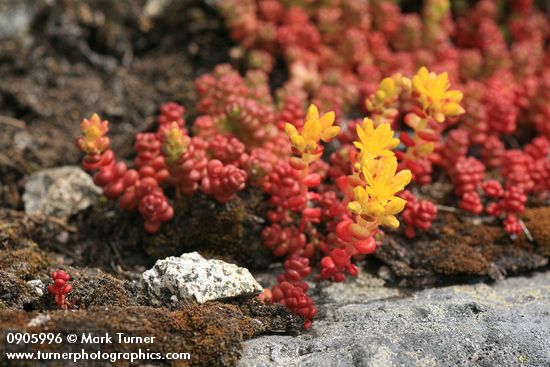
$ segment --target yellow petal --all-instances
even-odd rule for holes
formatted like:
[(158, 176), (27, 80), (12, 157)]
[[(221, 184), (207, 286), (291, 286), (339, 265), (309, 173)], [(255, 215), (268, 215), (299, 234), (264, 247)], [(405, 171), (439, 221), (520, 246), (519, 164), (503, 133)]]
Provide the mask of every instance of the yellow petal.
[(335, 113), (332, 111), (330, 111), (322, 116), (320, 119), (320, 124), (323, 131), (326, 130), (332, 126), (334, 122), (335, 118)]
[(319, 120), (308, 120), (305, 124), (302, 133), (302, 135), (306, 141), (312, 141), (316, 142), (319, 140), (321, 132), (321, 126), (319, 122)]
[(369, 196), (369, 197), (376, 198), (378, 197), (376, 192), (373, 190), (372, 186), (367, 186), (366, 185), (365, 190)]
[(370, 155), (364, 155), (362, 158), (361, 166), (362, 168), (362, 172), (364, 176), (365, 180), (370, 186), (374, 186), (375, 182), (372, 174), (374, 171), (374, 161)]
[(360, 124), (357, 124), (356, 127), (356, 131), (358, 136), (361, 143), (365, 144), (368, 140), (368, 138), (363, 128)]
[(366, 209), (368, 212), (369, 213), (374, 216), (378, 216), (384, 213), (384, 208), (377, 199), (373, 201), (370, 201), (367, 205)]
[(373, 133), (374, 129), (374, 123), (372, 119), (368, 118), (364, 118), (363, 121), (363, 127), (365, 130), (366, 134), (370, 135), (371, 134)]
[(448, 103), (444, 105), (442, 110), (443, 114), (447, 115), (448, 116), (456, 116), (464, 113), (465, 111), (459, 104), (455, 103)]
[(368, 200), (368, 196), (364, 188), (360, 186), (356, 186), (353, 190), (354, 196), (355, 201), (356, 201), (362, 204), (362, 205), (366, 204)]
[(380, 148), (387, 148), (390, 146), (394, 133), (389, 123), (381, 123), (376, 130), (376, 136), (374, 140), (376, 140), (380, 146)]
[(384, 150), (379, 153), (379, 155), (383, 157), (391, 157), (395, 155), (395, 153), (393, 151), (389, 150)]
[(348, 203), (348, 210), (354, 214), (361, 214), (362, 208), (360, 203), (356, 201), (351, 201), (353, 202)]
[(384, 216), (382, 220), (382, 225), (389, 227), (393, 229), (397, 229), (398, 228), (400, 224), (396, 217), (392, 215), (386, 215), (388, 216)]
[(418, 75), (414, 75), (412, 79), (412, 85), (415, 90), (419, 91), (422, 86), (422, 82), (421, 78)]
[(392, 97), (395, 91), (395, 83), (393, 79), (388, 77), (383, 79), (379, 86), (379, 90), (385, 91), (384, 92), (388, 95)]
[(448, 89), (449, 85), (448, 74), (447, 72), (444, 72), (436, 76), (436, 85), (439, 90), (444, 90)]
[(398, 166), (396, 157), (392, 156), (393, 157), (387, 157), (383, 158), (381, 162), (383, 166), (382, 165), (382, 169), (381, 176), (388, 177), (393, 177), (396, 171)]
[(317, 107), (313, 104), (312, 104), (308, 107), (306, 115), (306, 121), (315, 120), (319, 120), (319, 113)]
[(409, 184), (412, 179), (412, 174), (410, 170), (402, 170), (396, 174), (392, 180), (391, 184), (389, 188), (394, 193), (398, 192), (403, 190), (405, 186)]
[(290, 136), (290, 139), (293, 146), (300, 151), (302, 151), (305, 149), (306, 145), (303, 137), (297, 134), (295, 135)]
[(380, 137), (387, 137), (388, 135), (392, 135), (391, 130), (392, 132), (391, 127), (389, 123), (381, 123), (376, 129), (376, 134)]
[(395, 196), (386, 204), (384, 213), (387, 215), (394, 215), (399, 213), (403, 210), (405, 206), (407, 201), (399, 197)]
[(297, 135), (298, 133), (297, 129), (296, 128), (293, 124), (287, 123), (285, 123), (284, 128), (285, 132), (288, 136)]
[(427, 79), (429, 75), (429, 73), (428, 69), (424, 66), (422, 66), (417, 72), (417, 74), (420, 78), (425, 79)]
[(457, 90), (450, 90), (452, 91), (448, 91), (444, 94), (444, 98), (445, 98), (453, 102), (458, 103), (462, 100), (463, 96), (463, 93)]
[(321, 140), (325, 141), (323, 142), (328, 142), (330, 141), (338, 135), (340, 131), (340, 127), (336, 126), (331, 126), (326, 130), (322, 132), (321, 136)]

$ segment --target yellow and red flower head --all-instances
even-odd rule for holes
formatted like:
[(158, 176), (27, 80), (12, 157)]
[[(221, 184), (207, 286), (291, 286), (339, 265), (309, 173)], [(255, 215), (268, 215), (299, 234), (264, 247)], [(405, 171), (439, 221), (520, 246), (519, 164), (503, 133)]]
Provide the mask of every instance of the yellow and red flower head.
[(285, 132), (288, 136), (294, 149), (299, 152), (304, 160), (309, 163), (319, 158), (322, 151), (318, 141), (329, 142), (340, 133), (340, 128), (337, 126), (333, 126), (335, 118), (334, 112), (329, 112), (320, 117), (317, 107), (313, 104), (307, 109), (306, 120), (300, 133), (295, 126), (289, 123), (285, 123)]
[(77, 139), (77, 144), (82, 151), (89, 155), (97, 155), (102, 153), (108, 149), (110, 142), (109, 138), (106, 135), (109, 129), (107, 120), (102, 121), (98, 115), (94, 113), (89, 119), (83, 119), (80, 125), (80, 129), (83, 135), (83, 136)]
[(419, 101), (425, 113), (433, 117), (438, 123), (443, 123), (447, 117), (457, 116), (466, 112), (459, 104), (463, 97), (462, 91), (454, 90), (449, 90), (450, 86), (447, 72), (439, 74), (433, 72), (429, 72), (426, 67), (421, 67), (412, 79), (412, 88), (413, 94)]
[(403, 190), (407, 184), (411, 182), (412, 176), (410, 170), (403, 170), (396, 173), (397, 167), (397, 161), (394, 156), (384, 157), (380, 159), (374, 159), (369, 155), (365, 155), (362, 160), (361, 165), (363, 178), (365, 182), (365, 186), (358, 186), (354, 188), (354, 200), (349, 203), (348, 208), (354, 214), (368, 217), (379, 218), (382, 224), (391, 228), (397, 228), (399, 223), (395, 216), (404, 209), (406, 201), (395, 195)]

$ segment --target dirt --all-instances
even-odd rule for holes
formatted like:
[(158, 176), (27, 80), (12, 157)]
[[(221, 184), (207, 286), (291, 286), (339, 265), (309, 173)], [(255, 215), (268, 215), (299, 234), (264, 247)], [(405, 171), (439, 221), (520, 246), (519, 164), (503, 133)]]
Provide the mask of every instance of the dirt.
[[(241, 341), (263, 333), (284, 332), (297, 332), (302, 326), (301, 318), (290, 314), (282, 305), (267, 305), (252, 297), (200, 304), (192, 302), (175, 304), (170, 308), (152, 308), (139, 283), (117, 278), (97, 268), (64, 266), (57, 263), (55, 254), (44, 251), (22, 233), (25, 217), (18, 216), (12, 211), (0, 216), (4, 219), (0, 223), (0, 236), (3, 246), (0, 253), (0, 323), (2, 330), (59, 332), (65, 335), (70, 332), (93, 332), (97, 335), (118, 332), (134, 336), (154, 336), (157, 341), (153, 344), (107, 344), (101, 346), (101, 352), (132, 352), (149, 349), (149, 353), (189, 352), (193, 358), (188, 361), (163, 361), (160, 365), (186, 366), (191, 365), (234, 365), (240, 355)], [(72, 305), (68, 311), (60, 311), (49, 293), (36, 294), (26, 281), (41, 280), (43, 285), (52, 284), (48, 273), (62, 266), (71, 276), (70, 282), (74, 289), (67, 298)], [(73, 345), (77, 349), (72, 349), (69, 343), (48, 346), (33, 345), (25, 347), (24, 351), (57, 352), (63, 348), (64, 352), (79, 351), (83, 344)], [(5, 348), (5, 334), (1, 333), (0, 348)], [(34, 320), (46, 320), (34, 326), (30, 322)], [(99, 347), (86, 345), (89, 351)], [(23, 351), (16, 348), (11, 351)]]
[[(141, 222), (137, 213), (122, 213), (108, 204), (101, 208), (97, 208), (91, 215), (82, 215), (82, 221), (77, 224), (78, 234), (71, 243), (86, 243), (85, 258), (80, 259), (81, 263), (98, 266), (108, 264), (115, 257), (126, 268), (140, 264), (146, 266), (151, 265), (147, 260), (179, 255), (184, 252), (199, 250), (202, 255), (237, 263), (243, 266), (254, 268), (264, 268), (274, 260), (269, 251), (261, 242), (261, 231), (263, 227), (266, 209), (266, 203), (260, 190), (252, 188), (243, 191), (227, 204), (220, 204), (199, 193), (190, 198), (183, 198), (175, 203), (175, 218), (163, 225), (158, 233), (150, 235), (140, 226), (136, 227), (135, 223)], [(104, 241), (104, 246), (99, 250), (95, 244), (99, 241)], [(135, 254), (138, 249), (143, 253)]]
[(158, 18), (147, 17), (142, 11), (143, 1), (109, 1), (99, 0), (79, 1), (60, 0), (49, 3), (45, 1), (30, 2), (35, 14), (29, 32), (18, 37), (0, 39), (0, 175), (2, 205), (20, 209), (21, 179), (27, 174), (40, 168), (78, 163), (80, 156), (74, 144), (79, 122), (94, 111), (111, 122), (112, 146), (120, 157), (131, 158), (134, 134), (153, 127), (155, 114), (163, 102), (172, 101), (181, 102), (193, 116), (195, 95), (193, 80), (199, 75), (212, 69), (213, 65), (227, 60), (230, 43), (227, 39), (220, 19), (216, 12), (202, 1), (188, 0), (175, 2)]
[[(196, 99), (193, 81), (197, 76), (212, 69), (213, 65), (229, 60), (230, 42), (217, 12), (202, 1), (190, 0), (174, 2), (157, 17), (147, 16), (143, 10), (144, 1), (126, 2), (91, 0), (81, 2), (57, 1), (49, 5), (37, 1), (32, 7), (35, 13), (29, 32), (19, 37), (0, 40), (0, 76), (0, 126), (4, 132), (0, 136), (0, 202), (2, 207), (22, 210), (21, 196), (26, 175), (41, 168), (69, 164), (79, 164), (80, 154), (74, 146), (80, 120), (95, 111), (111, 122), (112, 148), (120, 157), (133, 159), (133, 138), (135, 133), (152, 128), (160, 105), (168, 101), (175, 101), (185, 106), (190, 120), (195, 114), (194, 103)], [(261, 244), (259, 235), (265, 210), (257, 192), (248, 191), (228, 206), (214, 205), (202, 197), (180, 203), (177, 219), (165, 226), (159, 235), (151, 236), (134, 224), (139, 221), (135, 214), (120, 213), (112, 203), (106, 203), (73, 219), (71, 223), (44, 221), (33, 227), (32, 237), (43, 247), (64, 254), (67, 263), (112, 269), (119, 267), (141, 270), (151, 266), (157, 258), (181, 254), (183, 250), (202, 248), (204, 254), (238, 262), (243, 265), (266, 266), (271, 260), (269, 253)], [(212, 217), (219, 221), (203, 230)], [(258, 255), (251, 259), (247, 254), (251, 251)], [(190, 230), (181, 232), (182, 225)]]
[[(204, 256), (219, 258), (227, 261), (234, 262), (253, 269), (264, 268), (274, 261), (270, 251), (263, 244), (261, 240), (261, 230), (264, 224), (267, 207), (262, 191), (256, 188), (249, 188), (224, 205), (213, 201), (201, 194), (180, 202), (176, 208), (176, 219), (164, 226), (158, 235), (148, 236), (144, 244), (145, 251), (152, 257), (161, 258), (190, 251), (199, 248)], [(181, 228), (187, 229), (182, 232)]]

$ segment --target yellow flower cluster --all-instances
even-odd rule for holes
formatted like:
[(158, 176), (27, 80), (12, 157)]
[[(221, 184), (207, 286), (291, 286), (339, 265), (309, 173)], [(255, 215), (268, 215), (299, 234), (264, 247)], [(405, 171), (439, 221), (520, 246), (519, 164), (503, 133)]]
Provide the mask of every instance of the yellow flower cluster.
[(459, 104), (463, 97), (462, 91), (454, 90), (449, 90), (450, 85), (447, 72), (437, 74), (433, 72), (429, 72), (426, 67), (421, 67), (412, 79), (412, 87), (413, 95), (417, 98), (426, 114), (433, 117), (437, 122), (442, 123), (445, 121), (446, 117), (457, 116), (465, 112), (463, 108)]
[(366, 99), (365, 105), (371, 114), (376, 126), (386, 122), (392, 122), (398, 114), (398, 111), (395, 105), (402, 90), (401, 82), (403, 79), (400, 74), (397, 74), (393, 77), (384, 78), (379, 85), (375, 93), (374, 93)]
[(444, 40), (446, 36), (448, 27), (446, 20), (447, 18), (451, 17), (451, 4), (449, 0), (425, 0), (423, 9), (424, 31), (424, 36), (426, 44), (435, 47), (441, 44), (442, 40)]
[(360, 140), (353, 143), (359, 150), (357, 169), (358, 173), (365, 185), (356, 186), (353, 191), (354, 200), (348, 204), (348, 209), (353, 213), (360, 216), (369, 218), (370, 222), (375, 222), (391, 228), (396, 228), (400, 225), (395, 215), (402, 211), (407, 201), (394, 195), (402, 190), (411, 181), (412, 177), (410, 170), (403, 170), (396, 173), (398, 164), (393, 151), (399, 143), (399, 139), (394, 138), (394, 133), (389, 123), (384, 123), (375, 128), (372, 120), (365, 118), (363, 126), (357, 125), (357, 133)]
[(302, 131), (298, 132), (295, 126), (289, 123), (285, 123), (285, 132), (289, 137), (294, 148), (300, 153), (302, 158), (306, 163), (310, 163), (318, 159), (322, 153), (322, 148), (319, 144), (319, 141), (328, 142), (338, 135), (340, 131), (339, 126), (333, 126), (335, 115), (332, 111), (327, 113), (320, 117), (317, 107), (312, 104), (308, 108), (304, 125)]
[(108, 149), (110, 143), (109, 139), (106, 135), (108, 131), (108, 121), (102, 121), (98, 115), (94, 113), (89, 119), (83, 119), (80, 125), (80, 129), (83, 135), (83, 136), (76, 140), (80, 149), (87, 154), (91, 155), (104, 153), (103, 152)]
[(394, 100), (400, 92), (400, 89), (394, 79), (389, 77), (383, 79), (380, 84), (374, 96), (376, 101), (381, 102), (388, 102)]
[(362, 127), (359, 123), (356, 127), (357, 134), (360, 140), (353, 143), (360, 150), (359, 159), (360, 162), (365, 155), (370, 155), (371, 157), (384, 156), (394, 156), (393, 150), (399, 145), (399, 139), (394, 138), (394, 133), (389, 123), (384, 123), (375, 128), (374, 123), (370, 118), (364, 118)]
[(412, 180), (412, 173), (408, 170), (403, 170), (396, 173), (397, 167), (397, 161), (395, 156), (384, 157), (375, 160), (370, 156), (366, 155), (362, 162), (362, 174), (366, 182), (365, 187), (359, 186), (354, 188), (354, 200), (348, 204), (348, 209), (353, 213), (357, 215), (365, 216), (379, 220), (382, 225), (392, 228), (399, 228), (399, 222), (395, 216), (405, 208), (406, 200), (394, 195), (403, 190), (407, 184)]
[(348, 209), (357, 216), (357, 222), (366, 232), (371, 232), (379, 225), (396, 228), (400, 225), (395, 215), (404, 209), (406, 201), (396, 195), (410, 183), (412, 175), (409, 169), (397, 172), (398, 164), (393, 151), (399, 144), (399, 139), (395, 138), (390, 124), (398, 116), (399, 96), (403, 91), (409, 92), (420, 103), (421, 111), (407, 114), (405, 122), (415, 130), (414, 140), (416, 144), (408, 149), (406, 157), (424, 157), (432, 152), (435, 139), (440, 132), (429, 125), (430, 117), (441, 124), (449, 117), (461, 115), (465, 111), (460, 105), (463, 96), (461, 92), (456, 90), (449, 90), (450, 85), (447, 73), (437, 74), (422, 66), (411, 80), (398, 74), (382, 80), (376, 92), (367, 99), (366, 106), (374, 119), (365, 119), (362, 126), (357, 126), (358, 141), (353, 143), (359, 151), (358, 159), (354, 166), (355, 176), (362, 184), (353, 188), (353, 198), (348, 205)]

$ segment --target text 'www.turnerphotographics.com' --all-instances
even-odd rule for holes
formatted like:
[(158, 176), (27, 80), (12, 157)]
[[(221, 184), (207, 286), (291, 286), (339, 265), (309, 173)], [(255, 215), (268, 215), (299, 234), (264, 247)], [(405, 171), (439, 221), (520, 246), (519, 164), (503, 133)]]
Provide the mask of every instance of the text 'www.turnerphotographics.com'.
[(8, 331), (1, 334), (5, 353), (1, 356), (4, 361), (71, 361), (75, 362), (84, 361), (107, 361), (111, 362), (124, 361), (132, 362), (137, 361), (174, 360), (191, 360), (191, 354), (183, 351), (176, 351), (164, 353), (158, 352), (154, 345), (156, 337), (151, 335), (130, 335), (122, 332), (90, 331), (32, 333), (12, 331)]

